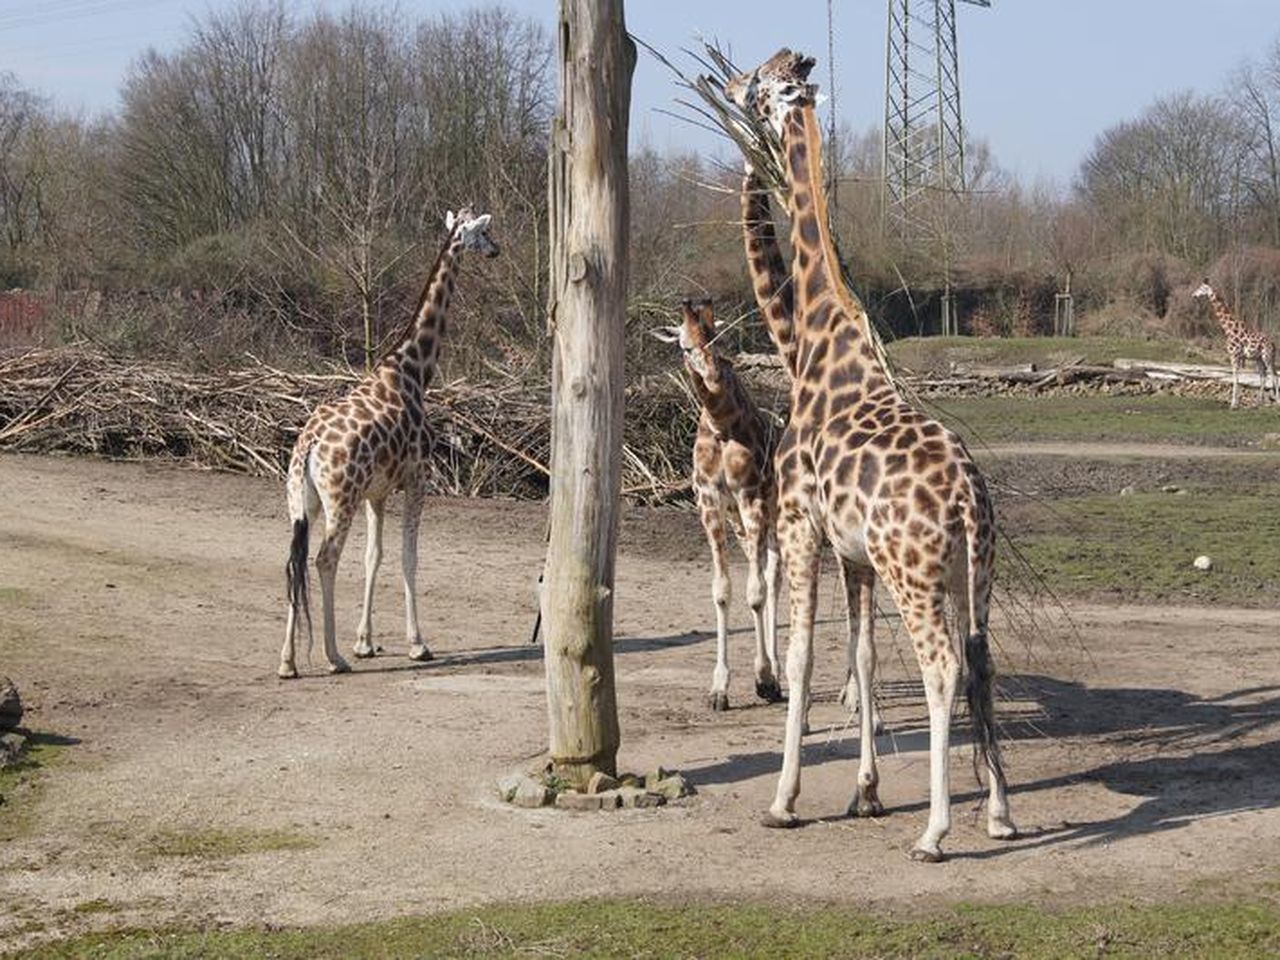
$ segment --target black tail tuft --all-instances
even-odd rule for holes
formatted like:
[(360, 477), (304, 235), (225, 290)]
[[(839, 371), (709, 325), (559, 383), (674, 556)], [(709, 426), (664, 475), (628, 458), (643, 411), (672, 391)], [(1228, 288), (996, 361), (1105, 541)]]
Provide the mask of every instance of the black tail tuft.
[(288, 599), (295, 618), (300, 610), (305, 618), (309, 637), (311, 633), (311, 619), (309, 609), (309, 599), (307, 567), (309, 540), (309, 522), (306, 516), (293, 521), (290, 552), (286, 567), (286, 579)]
[(995, 725), (993, 696), (994, 670), (986, 632), (978, 632), (967, 637), (965, 644), (967, 671), (965, 694), (973, 728), (975, 773), (979, 775), (978, 770), (980, 765), (986, 765), (1002, 787), (1006, 783)]

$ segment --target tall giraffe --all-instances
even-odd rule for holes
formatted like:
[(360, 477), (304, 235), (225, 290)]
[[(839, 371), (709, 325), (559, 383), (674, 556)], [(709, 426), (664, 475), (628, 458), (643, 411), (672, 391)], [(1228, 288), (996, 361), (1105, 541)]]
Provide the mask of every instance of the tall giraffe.
[(682, 301), (682, 324), (653, 331), (661, 341), (680, 344), (691, 386), (700, 403), (700, 413), (693, 451), (692, 483), (713, 560), (713, 596), (717, 620), (717, 657), (709, 699), (713, 711), (728, 710), (729, 668), (727, 650), (727, 618), (731, 589), (726, 550), (726, 521), (731, 525), (748, 561), (748, 602), (753, 614), (756, 642), (754, 666), (756, 695), (771, 703), (783, 699), (778, 677), (776, 612), (778, 580), (778, 551), (775, 530), (777, 498), (773, 461), (778, 431), (753, 401), (735, 373), (731, 362), (714, 348), (715, 325), (710, 301)]
[[(877, 576), (887, 584), (910, 635), (922, 673), (930, 721), (930, 813), (927, 826), (911, 852), (914, 859), (935, 862), (943, 858), (941, 842), (950, 829), (949, 766), (950, 719), (960, 676), (960, 651), (950, 638), (945, 613), (945, 598), (953, 595), (968, 668), (965, 693), (973, 722), (977, 753), (989, 771), (988, 835), (1002, 839), (1015, 837), (994, 721), (993, 670), (987, 638), (988, 609), (994, 569), (995, 522), (984, 480), (960, 439), (904, 401), (878, 359), (868, 315), (843, 282), (831, 238), (821, 171), (821, 133), (814, 107), (815, 88), (805, 81), (815, 61), (783, 49), (766, 63), (726, 84), (726, 95), (773, 126), (782, 139), (790, 195), (795, 299), (796, 376), (792, 388), (791, 417), (777, 451), (780, 547), (788, 578), (792, 635), (786, 664), (790, 691), (781, 776), (766, 826), (796, 826), (795, 802), (799, 794), (801, 730), (812, 667), (812, 646), (820, 549), (828, 539), (859, 589), (861, 622), (870, 642), (872, 584)], [(860, 714), (860, 762), (851, 815), (880, 814), (871, 710)], [(861, 701), (870, 703), (869, 671), (858, 673)]]
[(1250, 329), (1234, 316), (1225, 303), (1210, 284), (1206, 278), (1192, 294), (1197, 299), (1207, 298), (1216, 319), (1226, 336), (1228, 353), (1232, 370), (1233, 385), (1230, 408), (1237, 409), (1239, 397), (1239, 369), (1247, 359), (1253, 361), (1259, 369), (1259, 404), (1265, 402), (1267, 378), (1270, 374), (1273, 399), (1280, 403), (1280, 377), (1277, 373), (1276, 362), (1276, 344), (1272, 337), (1263, 331)]
[[(796, 345), (794, 321), (794, 288), (778, 243), (769, 191), (749, 161), (745, 161), (741, 197), (745, 252), (754, 295), (762, 318), (780, 356), (789, 380), (794, 381), (796, 373)], [(868, 672), (870, 685), (874, 678), (875, 656), (867, 623), (867, 616), (863, 615), (859, 584), (845, 562), (838, 564), (846, 600), (847, 620), (847, 676), (839, 698), (853, 712), (859, 711), (859, 701), (858, 671)], [(871, 705), (873, 732), (879, 734), (884, 727), (873, 700)], [(874, 600), (874, 585), (872, 581), (866, 604), (870, 610)], [(802, 728), (809, 728), (807, 714)]]
[(278, 673), (281, 678), (296, 678), (295, 635), (300, 613), (309, 619), (306, 565), (310, 524), (323, 515), (326, 527), (315, 559), (322, 587), (325, 656), (334, 674), (351, 669), (336, 649), (334, 609), (334, 584), (338, 561), (357, 508), (365, 502), (368, 527), (363, 608), (353, 653), (359, 658), (375, 655), (371, 624), (374, 578), (381, 560), (382, 522), (386, 498), (399, 488), (405, 491), (402, 566), (410, 659), (432, 659), (418, 627), (415, 592), (418, 529), (425, 492), (425, 461), (434, 443), (423, 410), (424, 391), (434, 374), (460, 256), (465, 249), (492, 258), (499, 250), (489, 235), (490, 215), (476, 215), (467, 207), (446, 217), (447, 236), (401, 343), (342, 399), (316, 407), (294, 445), (287, 480), (287, 501), (293, 532), (287, 569), (289, 611)]

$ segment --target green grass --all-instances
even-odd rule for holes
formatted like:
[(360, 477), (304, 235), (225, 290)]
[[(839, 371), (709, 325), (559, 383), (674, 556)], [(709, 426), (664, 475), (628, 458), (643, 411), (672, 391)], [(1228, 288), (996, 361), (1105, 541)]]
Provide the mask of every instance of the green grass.
[(1106, 337), (1057, 338), (1051, 337), (1007, 338), (944, 337), (903, 338), (888, 344), (887, 349), (894, 363), (918, 373), (947, 371), (951, 363), (1001, 366), (1032, 362), (1046, 367), (1083, 358), (1085, 364), (1110, 366), (1118, 357), (1173, 362), (1226, 363), (1225, 354), (1206, 350), (1179, 340)]
[[(1159, 493), (1079, 497), (1057, 500), (1045, 508), (1020, 507), (1011, 512), (1010, 527), (1020, 551), (1060, 594), (1103, 596), (1128, 601), (1206, 603), (1270, 606), (1280, 603), (1280, 488), (1279, 484), (1248, 493), (1191, 488), (1185, 494)], [(1192, 562), (1201, 553), (1210, 557), (1214, 567), (1206, 573), (1195, 569)]]
[(935, 958), (1016, 956), (1021, 958), (1122, 957), (1257, 957), (1280, 952), (1280, 912), (1274, 904), (1119, 906), (1049, 910), (1032, 906), (962, 907), (907, 919), (818, 904), (792, 909), (767, 904), (662, 904), (639, 901), (589, 901), (572, 903), (493, 907), (432, 917), (401, 919), (341, 927), (275, 930), (131, 931), (88, 935), (14, 955), (33, 958), (92, 957), (107, 960), (147, 957), (222, 957), (331, 958), (573, 956), (642, 958), (739, 957), (892, 957)]
[(157, 832), (148, 837), (142, 849), (144, 855), (163, 857), (186, 857), (202, 859), (220, 859), (262, 852), (307, 849), (316, 846), (316, 840), (294, 832), (282, 830), (218, 829), (202, 829), (182, 830), (174, 829)]
[(45, 769), (57, 761), (66, 744), (63, 738), (32, 732), (28, 737), (26, 748), (17, 763), (0, 770), (0, 842), (12, 840), (26, 833), (31, 828), (34, 809), (44, 785)]
[(1198, 445), (1244, 446), (1259, 443), (1265, 435), (1280, 432), (1280, 407), (1229, 409), (1225, 403), (1216, 400), (1158, 394), (1135, 396), (1089, 395), (1085, 396), (956, 398), (929, 404), (930, 412), (940, 417), (976, 445), (1049, 440), (1089, 442), (1165, 442)]

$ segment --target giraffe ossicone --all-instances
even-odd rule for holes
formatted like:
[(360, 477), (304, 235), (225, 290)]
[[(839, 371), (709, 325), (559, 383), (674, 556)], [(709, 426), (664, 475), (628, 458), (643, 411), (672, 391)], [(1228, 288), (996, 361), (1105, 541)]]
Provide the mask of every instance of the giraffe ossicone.
[(717, 619), (717, 658), (708, 699), (712, 710), (721, 711), (729, 707), (728, 609), (732, 591), (728, 565), (726, 525), (732, 528), (748, 562), (747, 597), (755, 628), (754, 674), (756, 695), (770, 703), (782, 700), (777, 653), (776, 613), (778, 580), (778, 558), (774, 524), (777, 506), (772, 457), (778, 431), (753, 401), (735, 374), (732, 363), (714, 347), (716, 325), (710, 301), (684, 300), (680, 324), (652, 331), (659, 340), (680, 345), (691, 388), (701, 405), (693, 452), (692, 486), (713, 559), (712, 597)]
[[(784, 49), (764, 64), (726, 84), (726, 94), (774, 126), (782, 140), (792, 225), (794, 312), (794, 361), (790, 420), (775, 453), (779, 500), (778, 538), (789, 584), (791, 637), (786, 666), (789, 696), (782, 771), (766, 826), (794, 826), (800, 783), (801, 736), (810, 680), (820, 552), (824, 540), (830, 542), (857, 591), (862, 616), (858, 655), (869, 654), (874, 581), (885, 582), (909, 632), (923, 677), (930, 718), (930, 815), (911, 856), (928, 862), (943, 859), (941, 843), (950, 828), (949, 757), (951, 716), (964, 656), (968, 666), (965, 693), (974, 727), (976, 756), (989, 772), (988, 835), (999, 839), (1015, 837), (994, 719), (993, 670), (986, 630), (994, 572), (995, 520), (986, 484), (960, 438), (906, 403), (878, 359), (874, 332), (863, 306), (844, 285), (831, 237), (821, 167), (821, 132), (814, 108), (814, 88), (806, 82), (814, 60)], [(871, 710), (862, 710), (859, 770), (851, 815), (880, 813)], [(953, 643), (945, 616), (948, 596), (954, 598), (961, 642)], [(870, 670), (857, 672), (861, 703), (871, 703)]]
[(418, 626), (416, 602), (417, 538), (426, 485), (425, 469), (435, 441), (424, 412), (424, 393), (434, 373), (455, 284), (456, 265), (465, 250), (490, 258), (500, 250), (489, 234), (491, 217), (464, 207), (445, 216), (447, 235), (416, 307), (397, 347), (343, 398), (317, 406), (294, 443), (285, 489), (293, 535), (286, 570), (289, 607), (278, 675), (283, 678), (297, 677), (295, 640), (301, 618), (310, 630), (307, 566), (310, 527), (323, 519), (323, 536), (315, 558), (322, 589), (324, 650), (331, 672), (340, 673), (351, 669), (337, 651), (333, 591), (338, 561), (357, 510), (364, 504), (368, 524), (363, 608), (354, 649), (356, 657), (370, 657), (379, 652), (373, 641), (372, 612), (374, 579), (381, 562), (383, 516), (386, 499), (399, 489), (405, 492), (402, 561), (408, 657), (422, 661), (433, 658)]

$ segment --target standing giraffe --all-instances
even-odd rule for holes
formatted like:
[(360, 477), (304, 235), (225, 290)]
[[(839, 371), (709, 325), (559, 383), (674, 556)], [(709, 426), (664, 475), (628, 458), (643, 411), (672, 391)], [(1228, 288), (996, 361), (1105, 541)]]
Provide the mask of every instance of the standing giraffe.
[[(769, 191), (749, 161), (745, 161), (741, 197), (745, 252), (754, 295), (762, 318), (780, 356), (789, 379), (793, 383), (796, 375), (796, 345), (794, 321), (794, 288), (778, 244)], [(846, 599), (847, 623), (847, 657), (846, 680), (839, 697), (852, 713), (859, 710), (858, 670), (867, 671), (871, 683), (874, 677), (875, 656), (869, 633), (864, 634), (859, 625), (866, 619), (862, 614), (857, 582), (843, 561), (838, 566)], [(882, 732), (883, 724), (873, 701), (871, 707), (874, 734)], [(807, 731), (809, 727), (807, 714), (802, 728)]]
[(775, 527), (777, 500), (773, 458), (778, 430), (757, 407), (735, 374), (732, 363), (714, 348), (715, 326), (710, 301), (682, 302), (682, 325), (657, 329), (653, 334), (665, 342), (680, 344), (691, 385), (701, 407), (693, 453), (692, 483), (713, 560), (713, 593), (717, 622), (717, 660), (708, 701), (715, 712), (728, 709), (729, 668), (727, 650), (727, 618), (731, 589), (726, 548), (726, 521), (731, 525), (748, 561), (748, 601), (754, 620), (756, 643), (754, 666), (756, 695), (772, 704), (783, 699), (778, 677), (776, 613), (778, 578), (778, 554)]
[[(941, 842), (950, 828), (949, 745), (951, 716), (960, 675), (960, 653), (948, 633), (944, 601), (953, 595), (968, 668), (965, 693), (973, 723), (977, 753), (989, 771), (988, 835), (1003, 839), (1014, 837), (994, 720), (993, 669), (987, 638), (988, 609), (994, 569), (995, 522), (985, 482), (960, 439), (904, 401), (877, 357), (873, 331), (864, 308), (844, 285), (831, 237), (821, 172), (821, 134), (814, 107), (815, 88), (805, 81), (814, 61), (784, 49), (760, 67), (727, 83), (725, 94), (775, 127), (784, 148), (792, 229), (796, 356), (790, 420), (778, 447), (779, 541), (788, 577), (792, 635), (786, 664), (790, 690), (782, 770), (774, 802), (764, 820), (766, 826), (796, 826), (795, 801), (799, 794), (801, 730), (812, 667), (812, 645), (821, 545), (828, 539), (858, 588), (861, 629), (871, 643), (872, 590), (876, 576), (886, 582), (910, 635), (922, 673), (930, 720), (930, 817), (912, 858), (936, 863), (943, 858)], [(881, 814), (870, 710), (862, 710), (859, 776), (850, 814)], [(857, 672), (861, 703), (870, 703), (870, 671)]]
[(1193, 293), (1195, 299), (1207, 298), (1213, 312), (1227, 339), (1227, 348), (1232, 370), (1233, 385), (1230, 408), (1237, 409), (1239, 397), (1239, 371), (1245, 360), (1252, 360), (1259, 368), (1259, 404), (1265, 402), (1267, 378), (1270, 374), (1273, 399), (1280, 403), (1280, 377), (1277, 373), (1276, 362), (1276, 344), (1272, 337), (1260, 330), (1251, 330), (1235, 317), (1210, 284), (1207, 278)]
[(306, 565), (310, 524), (323, 513), (326, 528), (315, 559), (322, 587), (325, 656), (334, 674), (351, 669), (336, 649), (334, 610), (334, 583), (338, 561), (357, 508), (365, 502), (368, 526), (363, 609), (353, 653), (359, 658), (374, 656), (371, 621), (374, 578), (381, 559), (382, 520), (386, 498), (397, 489), (405, 490), (402, 565), (410, 659), (424, 661), (432, 658), (418, 627), (415, 594), (418, 528), (425, 492), (425, 462), (433, 443), (423, 410), (424, 390), (433, 376), (453, 290), (458, 259), (465, 249), (493, 257), (499, 249), (489, 235), (490, 215), (475, 216), (467, 207), (446, 216), (447, 237), (401, 343), (342, 399), (316, 407), (294, 445), (287, 480), (287, 501), (293, 531), (287, 572), (290, 605), (278, 676), (296, 678), (295, 637), (300, 611), (309, 617)]

